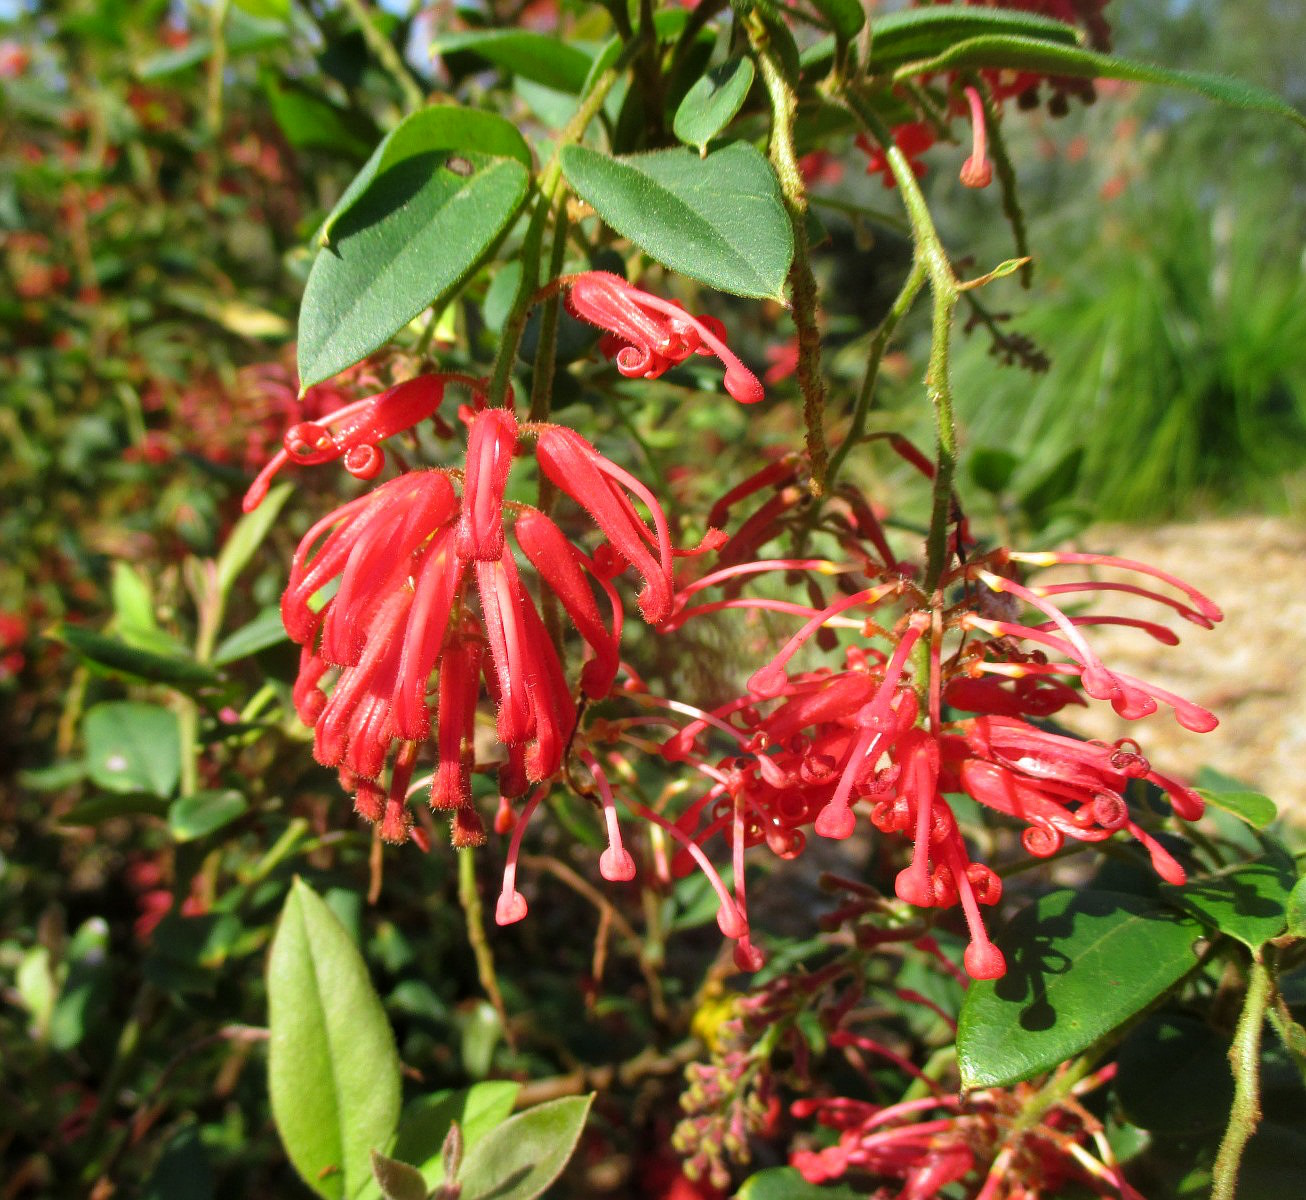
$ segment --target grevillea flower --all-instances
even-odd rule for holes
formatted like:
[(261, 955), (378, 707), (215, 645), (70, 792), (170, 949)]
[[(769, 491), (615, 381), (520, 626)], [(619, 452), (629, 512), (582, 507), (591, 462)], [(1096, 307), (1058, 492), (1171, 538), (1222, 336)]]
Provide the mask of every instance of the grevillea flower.
[(725, 367), (724, 385), (728, 394), (741, 403), (756, 403), (765, 397), (760, 382), (726, 346), (724, 326), (712, 317), (694, 317), (679, 305), (640, 290), (612, 272), (592, 271), (561, 278), (553, 286), (566, 288), (565, 304), (571, 315), (608, 332), (599, 347), (606, 356), (613, 359), (623, 376), (653, 379), (695, 354), (718, 357)]
[[(1128, 1200), (1141, 1200), (1123, 1177), (1100, 1122), (1080, 1103), (1080, 1097), (1110, 1081), (1115, 1072), (1114, 1063), (1072, 1086), (1063, 1100), (1043, 1110), (1038, 1121), (1030, 1123), (1027, 1111), (1038, 1095), (1036, 1085), (1025, 1083), (1010, 1089), (984, 1089), (961, 1096), (942, 1092), (885, 1106), (845, 1097), (800, 1099), (791, 1108), (797, 1118), (811, 1117), (837, 1134), (837, 1141), (821, 1150), (797, 1150), (789, 1161), (809, 1183), (820, 1184), (853, 1172), (895, 1180), (902, 1185), (896, 1200), (930, 1200), (951, 1185), (975, 1176), (976, 1182), (965, 1194), (984, 1200), (1024, 1200), (1036, 1196), (1058, 1196), (1075, 1187)], [(841, 1030), (832, 1036), (832, 1044), (846, 1046), (859, 1056), (880, 1057), (893, 1054), (869, 1038)]]
[[(1131, 740), (1104, 746), (1049, 732), (1028, 722), (1084, 700), (1070, 682), (1131, 720), (1145, 717), (1165, 703), (1187, 729), (1209, 731), (1216, 719), (1202, 707), (1105, 665), (1084, 634), (1095, 624), (1124, 624), (1172, 645), (1177, 639), (1167, 626), (1129, 617), (1062, 612), (1055, 598), (1124, 592), (1147, 598), (1203, 629), (1220, 620), (1220, 609), (1184, 582), (1138, 562), (1082, 553), (1023, 554), (1005, 549), (958, 559), (929, 596), (916, 587), (913, 571), (885, 552), (883, 532), (864, 498), (848, 496), (848, 521), (829, 523), (856, 561), (845, 568), (826, 560), (780, 559), (733, 563), (680, 589), (665, 629), (722, 609), (758, 609), (801, 617), (803, 624), (747, 681), (747, 694), (709, 711), (651, 697), (631, 697), (666, 714), (632, 720), (625, 729), (680, 713), (690, 719), (661, 745), (664, 755), (699, 772), (707, 790), (681, 813), (676, 825), (693, 846), (722, 835), (736, 852), (763, 840), (784, 858), (801, 852), (807, 827), (820, 837), (845, 838), (854, 831), (858, 805), (878, 831), (911, 839), (911, 858), (894, 883), (898, 898), (920, 908), (960, 906), (970, 935), (965, 967), (976, 979), (1003, 975), (1006, 963), (985, 932), (979, 909), (1000, 899), (1001, 881), (987, 866), (973, 861), (946, 797), (961, 792), (1021, 826), (1024, 849), (1043, 858), (1070, 840), (1093, 843), (1124, 832), (1142, 844), (1157, 871), (1168, 883), (1183, 883), (1184, 869), (1133, 817), (1126, 796), (1131, 780), (1148, 780), (1167, 794), (1178, 818), (1200, 818), (1203, 801), (1188, 787), (1154, 771)], [(811, 604), (745, 595), (703, 602), (702, 594), (775, 572), (809, 574)], [(1021, 569), (1054, 566), (1123, 567), (1144, 582), (1125, 583), (1070, 579), (1047, 585), (1019, 580)], [(793, 664), (826, 631), (856, 629), (867, 642), (846, 647), (841, 666), (794, 671)], [(767, 485), (782, 494), (789, 481), (784, 464), (774, 464), (729, 494), (712, 516), (723, 518), (729, 505)], [(725, 757), (712, 758), (705, 743), (722, 735), (730, 742)], [(827, 602), (818, 580), (835, 579), (842, 594)], [(944, 702), (978, 716), (945, 716)], [(774, 531), (769, 522), (754, 540), (763, 541)]]
[[(571, 430), (547, 424), (519, 426), (510, 409), (463, 408), (469, 433), (465, 470), (406, 471), (329, 514), (307, 532), (295, 554), (281, 609), (287, 633), (304, 649), (293, 695), (299, 717), (314, 728), (317, 760), (338, 769), (362, 816), (380, 823), (381, 837), (398, 842), (414, 832), (406, 798), (426, 742), (433, 739), (437, 758), (430, 790), (431, 807), (451, 813), (454, 842), (467, 845), (485, 837), (471, 800), (475, 718), (482, 683), (496, 710), (495, 729), (506, 756), (498, 771), (502, 805), (495, 824), (505, 832), (515, 824), (510, 800), (557, 776), (576, 728), (578, 705), (562, 659), (516, 560), (514, 541), (543, 593), (551, 594), (590, 652), (579, 674), (579, 690), (590, 700), (606, 697), (617, 677), (623, 612), (612, 578), (631, 564), (645, 579), (640, 605), (650, 620), (662, 620), (671, 609), (673, 555), (673, 550), (666, 516), (650, 491)], [(413, 380), (287, 433), (286, 447), (258, 477), (245, 503), (257, 504), (278, 468), (291, 461), (315, 463), (341, 459), (365, 479), (385, 460), (379, 442), (434, 415), (448, 381), (476, 384), (464, 377), (444, 375)], [(545, 512), (504, 499), (512, 464), (523, 443), (532, 443), (543, 473), (584, 509), (607, 538), (593, 559), (573, 544)], [(635, 866), (621, 844), (606, 780), (596, 774), (597, 790), (606, 796), (613, 845), (599, 864), (608, 878), (627, 879)], [(652, 516), (652, 529), (635, 509), (636, 499)]]

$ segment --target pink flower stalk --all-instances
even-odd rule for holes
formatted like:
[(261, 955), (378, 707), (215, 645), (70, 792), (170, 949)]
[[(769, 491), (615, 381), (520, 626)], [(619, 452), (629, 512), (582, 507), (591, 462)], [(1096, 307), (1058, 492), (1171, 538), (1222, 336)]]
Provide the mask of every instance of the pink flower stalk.
[(765, 397), (761, 383), (726, 346), (724, 328), (715, 318), (690, 316), (682, 307), (634, 287), (619, 276), (605, 271), (591, 271), (559, 279), (557, 285), (567, 288), (565, 303), (568, 311), (576, 318), (609, 332), (601, 344), (602, 353), (614, 359), (619, 371), (627, 377), (655, 378), (695, 354), (718, 357), (725, 366), (724, 384), (728, 394), (741, 403), (757, 403)]

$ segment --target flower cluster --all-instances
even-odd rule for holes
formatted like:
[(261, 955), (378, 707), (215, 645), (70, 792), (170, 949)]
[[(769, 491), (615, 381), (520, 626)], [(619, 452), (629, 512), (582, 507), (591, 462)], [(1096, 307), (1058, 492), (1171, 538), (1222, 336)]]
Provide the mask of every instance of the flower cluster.
[[(1123, 831), (1139, 841), (1166, 882), (1183, 883), (1184, 868), (1132, 815), (1128, 799), (1133, 781), (1146, 781), (1168, 795), (1176, 816), (1195, 821), (1204, 805), (1193, 789), (1154, 770), (1134, 742), (1088, 743), (1035, 724), (1088, 697), (1107, 701), (1123, 718), (1139, 720), (1166, 704), (1182, 726), (1200, 733), (1215, 728), (1215, 717), (1195, 704), (1103, 664), (1082, 631), (1093, 624), (1126, 624), (1172, 645), (1176, 636), (1164, 625), (1133, 618), (1065, 612), (1056, 599), (1125, 592), (1145, 597), (1201, 628), (1211, 628), (1222, 614), (1208, 599), (1181, 581), (1138, 562), (1072, 552), (1025, 554), (1005, 549), (959, 557), (930, 594), (918, 587), (913, 569), (888, 554), (882, 529), (865, 498), (846, 493), (847, 510), (834, 525), (855, 563), (777, 558), (732, 563), (681, 589), (666, 629), (726, 608), (766, 610), (803, 618), (803, 625), (748, 680), (746, 693), (709, 711), (678, 703), (667, 707), (692, 718), (661, 745), (666, 758), (693, 767), (707, 789), (677, 819), (679, 834), (694, 848), (721, 834), (732, 846), (740, 881), (743, 849), (762, 841), (783, 858), (801, 853), (809, 827), (818, 836), (843, 840), (855, 831), (858, 806), (878, 831), (909, 838), (912, 856), (894, 883), (898, 899), (921, 908), (960, 907), (970, 934), (964, 965), (976, 979), (1001, 976), (1006, 962), (986, 934), (979, 908), (998, 902), (1002, 881), (989, 867), (973, 860), (946, 796), (960, 792), (1018, 825), (1024, 850), (1040, 858), (1056, 853), (1068, 839), (1091, 844)], [(757, 596), (691, 604), (698, 593), (771, 573), (809, 575), (809, 605)], [(769, 515), (745, 536), (750, 517), (720, 551), (724, 561), (743, 544), (750, 549), (777, 533), (788, 476), (783, 463), (758, 474), (777, 490), (758, 511)], [(1110, 582), (1078, 577), (1041, 585), (1020, 582), (1022, 569), (1053, 567), (1120, 567), (1144, 582)], [(791, 665), (805, 646), (840, 630), (856, 632), (836, 663), (795, 671)], [(827, 603), (816, 579), (835, 579), (842, 594)], [(707, 741), (723, 736), (729, 744), (725, 757), (714, 756)], [(757, 957), (745, 937), (737, 957), (742, 967)]]
[[(439, 754), (430, 794), (432, 807), (452, 813), (455, 845), (483, 841), (483, 825), (471, 802), (470, 775), (474, 762), (474, 722), (482, 681), (496, 708), (496, 733), (507, 755), (499, 770), (502, 830), (514, 823), (507, 801), (557, 774), (576, 725), (577, 703), (553, 637), (526, 585), (506, 532), (591, 652), (580, 674), (581, 695), (594, 700), (609, 693), (617, 673), (623, 609), (610, 580), (629, 565), (644, 578), (640, 609), (651, 623), (666, 619), (672, 604), (672, 548), (665, 516), (648, 489), (569, 428), (544, 424), (520, 426), (509, 408), (464, 409), (469, 436), (464, 470), (409, 470), (327, 515), (307, 532), (296, 552), (281, 611), (288, 634), (303, 648), (294, 698), (299, 717), (315, 728), (315, 757), (338, 769), (362, 816), (379, 823), (383, 839), (402, 842), (413, 827), (407, 799), (421, 745), (433, 734)], [(334, 414), (324, 423), (299, 423), (286, 434), (285, 447), (252, 486), (246, 504), (256, 504), (286, 462), (317, 463), (340, 459), (355, 476), (371, 479), (385, 464), (379, 443), (436, 412), (449, 381), (476, 382), (446, 374), (417, 378)], [(541, 473), (586, 511), (608, 540), (596, 558), (587, 557), (540, 509), (504, 500), (513, 460), (529, 437)], [(618, 841), (609, 875), (629, 878)], [(630, 494), (649, 507), (653, 529), (637, 515)], [(610, 615), (603, 617), (592, 584), (606, 598)], [(427, 692), (433, 674), (439, 678), (433, 704)], [(314, 601), (334, 584), (335, 591), (321, 604)]]
[[(837, 1142), (821, 1150), (796, 1150), (790, 1161), (809, 1183), (818, 1184), (850, 1174), (887, 1178), (902, 1183), (897, 1200), (925, 1200), (977, 1173), (982, 1176), (976, 1200), (1024, 1200), (1029, 1197), (1062, 1195), (1071, 1188), (1086, 1188), (1092, 1193), (1138, 1200), (1138, 1195), (1125, 1181), (1100, 1123), (1078, 1099), (1108, 1082), (1114, 1073), (1114, 1064), (1077, 1083), (1066, 1097), (1031, 1124), (1025, 1117), (1037, 1090), (1033, 1084), (1019, 1084), (1010, 1089), (988, 1089), (964, 1095), (942, 1092), (885, 1106), (846, 1097), (801, 1099), (791, 1105), (795, 1117), (809, 1117), (838, 1134)], [(874, 1054), (882, 1049), (868, 1038), (836, 1034), (836, 1043)]]

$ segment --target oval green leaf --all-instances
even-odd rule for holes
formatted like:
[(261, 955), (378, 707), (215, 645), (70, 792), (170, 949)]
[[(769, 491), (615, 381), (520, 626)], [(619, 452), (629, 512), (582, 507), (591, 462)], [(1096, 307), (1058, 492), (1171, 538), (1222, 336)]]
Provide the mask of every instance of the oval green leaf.
[(66, 645), (88, 663), (111, 672), (129, 675), (142, 680), (165, 684), (187, 691), (218, 684), (220, 679), (210, 668), (191, 659), (157, 653), (68, 623), (62, 623), (49, 632), (49, 636)]
[(493, 112), (451, 104), (433, 106), (411, 114), (392, 130), (377, 146), (367, 162), (347, 187), (323, 224), (318, 236), (319, 244), (327, 245), (334, 225), (365, 193), (375, 179), (389, 169), (416, 155), (452, 150), (518, 161), (529, 170), (533, 164), (530, 149), (515, 125)]
[(940, 54), (959, 43), (985, 36), (1022, 36), (1029, 39), (1078, 46), (1082, 37), (1075, 27), (1057, 19), (1019, 10), (939, 6), (906, 9), (879, 17), (872, 21), (872, 42), (869, 72), (878, 73), (907, 60)]
[(813, 6), (826, 18), (838, 39), (845, 42), (850, 40), (860, 32), (866, 21), (865, 12), (859, 0), (812, 0)]
[(769, 162), (750, 143), (734, 142), (717, 149), (704, 158), (683, 147), (616, 159), (583, 146), (568, 146), (562, 153), (563, 170), (574, 189), (611, 227), (668, 268), (722, 290), (742, 296), (771, 298), (783, 302), (783, 287), (793, 255), (793, 231), (781, 199), (778, 182)]
[(518, 211), (528, 186), (529, 173), (517, 160), (499, 160), (466, 178), (447, 168), (447, 153), (426, 153), (411, 157), (377, 177), (354, 206), (335, 223), (332, 245), (319, 251), (308, 280), (299, 317), (298, 362), (302, 385), (306, 387), (335, 375), (377, 349), (427, 307), (448, 297), (466, 280)]
[(965, 1089), (1009, 1085), (1047, 1071), (1096, 1043), (1180, 981), (1198, 962), (1194, 946), (1202, 927), (1190, 917), (1140, 897), (1117, 892), (1061, 890), (1044, 897), (1017, 913), (995, 940), (1007, 956), (1008, 972), (1001, 980), (972, 982), (962, 1003), (956, 1046), (962, 1082)]
[(438, 38), (431, 44), (431, 53), (446, 56), (459, 53), (471, 53), (509, 72), (561, 91), (579, 94), (589, 73), (591, 62), (589, 56), (575, 46), (551, 36), (520, 29), (480, 30), (450, 34)]
[(1191, 879), (1182, 887), (1164, 887), (1163, 892), (1171, 901), (1209, 926), (1255, 949), (1284, 931), (1288, 919), (1286, 907), (1297, 876), (1289, 859), (1267, 858), (1261, 861), (1240, 865), (1217, 874)]
[(179, 780), (181, 757), (180, 731), (176, 715), (168, 709), (140, 702), (119, 701), (97, 704), (88, 711), (82, 725), (88, 774), (98, 786), (117, 793), (146, 793), (161, 798), (171, 795)]
[(934, 56), (907, 63), (893, 72), (894, 81), (964, 67), (1002, 68), (1089, 78), (1113, 78), (1188, 90), (1228, 105), (1287, 118), (1306, 128), (1306, 117), (1274, 94), (1258, 86), (1219, 75), (1172, 69), (1027, 37), (986, 36), (965, 40)]
[(216, 665), (226, 665), (288, 640), (282, 620), (279, 607), (270, 605), (249, 622), (231, 633), (215, 648), (213, 660)]
[(221, 790), (204, 790), (177, 799), (169, 807), (167, 821), (174, 840), (181, 842), (196, 840), (224, 827), (244, 814), (250, 808), (244, 796), (234, 789)]
[(567, 1097), (540, 1105), (509, 1119), (496, 1127), (466, 1153), (459, 1175), (462, 1200), (534, 1200), (557, 1178), (574, 1151), (594, 1097), (590, 1095), (582, 1097)]
[(317, 1195), (333, 1200), (356, 1196), (371, 1179), (370, 1150), (387, 1145), (399, 1116), (401, 1093), (399, 1062), (390, 1028), (363, 961), (346, 929), (322, 900), (302, 880), (296, 879), (283, 908), (268, 960), (269, 1052), (269, 1091), (274, 1120), (293, 1165)]
[(1277, 819), (1278, 814), (1275, 802), (1268, 797), (1249, 789), (1223, 790), (1199, 787), (1197, 791), (1210, 806), (1232, 814), (1258, 830), (1265, 829)]
[(744, 1182), (737, 1194), (737, 1200), (860, 1200), (867, 1194), (841, 1185), (828, 1187), (807, 1182), (794, 1167), (773, 1167), (755, 1173)]
[(707, 145), (734, 117), (741, 108), (754, 81), (755, 71), (751, 58), (743, 57), (730, 60), (710, 70), (691, 87), (677, 109), (673, 123), (674, 133), (679, 140), (705, 154)]
[(280, 483), (271, 488), (255, 510), (241, 516), (233, 527), (216, 560), (217, 585), (224, 598), (229, 595), (232, 587), (270, 531), (293, 489), (289, 483)]
[(1306, 938), (1306, 876), (1297, 880), (1293, 887), (1286, 904), (1287, 930), (1294, 938)]
[(390, 1158), (373, 1149), (371, 1157), (373, 1175), (383, 1200), (427, 1200), (429, 1190), (421, 1174), (417, 1169), (402, 1161)]

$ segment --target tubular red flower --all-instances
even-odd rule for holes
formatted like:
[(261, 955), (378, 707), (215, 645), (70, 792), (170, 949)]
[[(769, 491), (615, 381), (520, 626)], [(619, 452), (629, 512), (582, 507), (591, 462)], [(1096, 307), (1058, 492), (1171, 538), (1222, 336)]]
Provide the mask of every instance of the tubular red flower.
[[(547, 587), (556, 596), (579, 633), (594, 652), (595, 657), (584, 665), (581, 675), (582, 688), (591, 699), (600, 699), (611, 691), (618, 670), (622, 612), (615, 590), (607, 580), (601, 578), (588, 558), (568, 541), (552, 520), (536, 509), (526, 509), (517, 517), (513, 530), (516, 541)], [(602, 621), (592, 592), (584, 577), (586, 568), (594, 576), (609, 598), (613, 611), (613, 628), (611, 633)]]
[(469, 431), (463, 499), (457, 534), (457, 551), (461, 558), (492, 562), (502, 556), (504, 543), (502, 511), (505, 491), (517, 442), (518, 429), (516, 420), (510, 409), (483, 409), (471, 418)]
[[(641, 611), (650, 624), (659, 624), (670, 615), (672, 604), (672, 552), (665, 515), (654, 498), (641, 487), (642, 497), (650, 508), (656, 527), (656, 535), (649, 532), (613, 479), (629, 483), (632, 478), (609, 462), (585, 439), (568, 428), (552, 425), (540, 429), (536, 454), (543, 473), (588, 513), (609, 540), (616, 552), (642, 576), (646, 584), (638, 597)], [(646, 548), (646, 543), (655, 541), (658, 548), (657, 558)]]
[(593, 270), (558, 281), (567, 288), (566, 307), (573, 316), (610, 332), (615, 338), (600, 348), (614, 358), (620, 372), (629, 377), (656, 378), (694, 353), (716, 355), (726, 367), (724, 382), (727, 392), (740, 403), (755, 403), (765, 398), (761, 383), (726, 346), (720, 324), (708, 318), (695, 318), (677, 305), (636, 288), (615, 274)]

